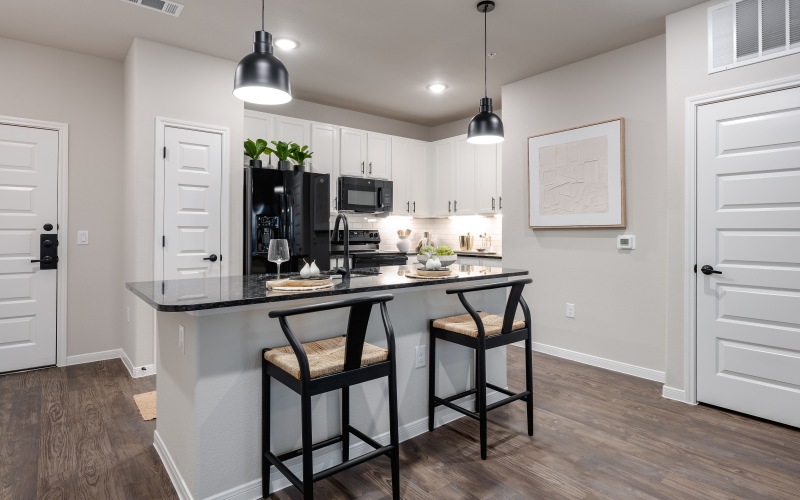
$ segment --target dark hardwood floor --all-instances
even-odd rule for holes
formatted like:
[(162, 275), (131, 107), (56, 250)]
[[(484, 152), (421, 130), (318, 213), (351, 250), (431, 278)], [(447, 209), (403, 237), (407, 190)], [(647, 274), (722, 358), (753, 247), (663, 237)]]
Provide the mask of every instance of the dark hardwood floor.
[[(659, 384), (540, 354), (534, 354), (535, 436), (525, 434), (524, 403), (515, 403), (490, 413), (488, 461), (480, 461), (476, 422), (464, 418), (401, 444), (402, 495), (404, 499), (612, 498), (714, 499), (719, 498), (768, 499), (800, 499), (800, 430), (773, 424), (704, 405), (694, 407), (661, 398)], [(140, 420), (131, 395), (154, 389), (154, 377), (132, 380), (118, 360), (0, 376), (0, 499), (67, 498), (176, 498), (151, 442), (155, 423)], [(315, 491), (319, 498), (387, 498), (390, 492), (388, 459), (377, 459), (316, 484)], [(521, 348), (509, 348), (509, 384), (514, 390), (523, 387)], [(288, 488), (271, 495), (276, 499), (302, 498), (294, 488)]]

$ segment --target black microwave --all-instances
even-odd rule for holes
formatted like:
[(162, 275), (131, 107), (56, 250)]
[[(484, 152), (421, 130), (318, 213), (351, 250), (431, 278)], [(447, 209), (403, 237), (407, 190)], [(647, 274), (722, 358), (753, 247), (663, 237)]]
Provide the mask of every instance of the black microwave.
[(375, 179), (341, 176), (338, 180), (338, 211), (379, 214), (391, 212), (393, 203), (393, 181)]

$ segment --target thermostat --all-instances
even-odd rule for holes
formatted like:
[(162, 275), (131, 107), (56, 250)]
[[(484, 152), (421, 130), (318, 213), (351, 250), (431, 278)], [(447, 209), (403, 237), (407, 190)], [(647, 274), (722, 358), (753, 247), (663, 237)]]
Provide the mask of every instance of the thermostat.
[(635, 235), (617, 235), (617, 249), (621, 249), (630, 250), (635, 249)]

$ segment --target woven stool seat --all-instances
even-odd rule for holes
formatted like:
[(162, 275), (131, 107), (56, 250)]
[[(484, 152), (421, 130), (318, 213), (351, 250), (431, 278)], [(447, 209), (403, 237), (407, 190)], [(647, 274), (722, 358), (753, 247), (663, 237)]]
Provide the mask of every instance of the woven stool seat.
[[(346, 337), (340, 336), (301, 344), (308, 358), (311, 379), (344, 371)], [(264, 359), (299, 380), (301, 376), (298, 360), (290, 345), (265, 351)], [(361, 366), (367, 366), (386, 361), (388, 357), (388, 350), (365, 342), (362, 350)]]
[[(437, 319), (433, 321), (433, 327), (476, 338), (478, 335), (478, 327), (469, 313)], [(479, 312), (484, 328), (487, 337), (496, 335), (502, 333), (503, 317), (483, 312)], [(525, 329), (525, 321), (521, 320), (514, 320), (512, 326), (512, 331)]]

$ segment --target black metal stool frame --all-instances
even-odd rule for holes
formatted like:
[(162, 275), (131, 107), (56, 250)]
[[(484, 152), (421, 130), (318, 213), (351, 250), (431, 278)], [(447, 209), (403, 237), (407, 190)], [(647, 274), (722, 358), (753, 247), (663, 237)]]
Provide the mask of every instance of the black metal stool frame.
[[(371, 297), (337, 301), (269, 312), (269, 318), (278, 318), (282, 329), (298, 360), (301, 376), (300, 380), (266, 360), (263, 354), (270, 349), (262, 349), (262, 492), (264, 497), (269, 497), (270, 481), (270, 467), (275, 466), (303, 495), (306, 500), (313, 499), (313, 483), (382, 455), (389, 457), (391, 461), (393, 499), (400, 499), (399, 466), (399, 448), (396, 367), (394, 334), (386, 304), (394, 298), (391, 294), (384, 294)], [(346, 336), (344, 371), (312, 379), (306, 354), (301, 344), (294, 335), (287, 321), (287, 317), (341, 308), (350, 307)], [(390, 425), (390, 444), (384, 446), (349, 424), (349, 387), (353, 385), (382, 377), (388, 377)], [(273, 377), (301, 396), (302, 448), (276, 456), (270, 450), (270, 382)], [(341, 423), (342, 435), (312, 444), (311, 397), (338, 389), (342, 391)], [(362, 352), (371, 311), (374, 304), (379, 304), (387, 342), (388, 360), (361, 368)], [(313, 451), (338, 443), (342, 442), (342, 463), (316, 473), (313, 472)], [(376, 449), (354, 459), (349, 459), (350, 433)], [(293, 474), (283, 461), (302, 455), (302, 480)]]
[[(434, 320), (430, 320), (429, 331), (430, 339), (429, 390), (428, 407), (429, 413), (429, 431), (434, 431), (434, 415), (436, 406), (445, 406), (479, 421), (481, 458), (485, 460), (487, 456), (487, 412), (517, 400), (524, 400), (527, 404), (528, 435), (533, 436), (533, 399), (531, 317), (529, 308), (522, 294), (525, 285), (533, 282), (529, 278), (498, 283), (445, 290), (447, 294), (458, 294), (459, 299), (477, 326), (478, 334), (476, 338), (442, 329), (433, 326)], [(444, 398), (436, 396), (436, 339), (444, 340), (470, 348), (475, 351), (475, 388)], [(526, 391), (515, 393), (504, 388), (486, 382), (486, 350), (525, 340), (526, 372)], [(497, 289), (511, 287), (505, 310), (501, 333), (487, 337), (479, 312), (475, 310), (465, 297), (466, 293)], [(475, 411), (470, 411), (454, 403), (456, 399), (475, 394)], [(526, 328), (511, 331), (517, 306), (522, 308)], [(491, 404), (486, 403), (486, 393), (487, 387), (509, 396)]]

